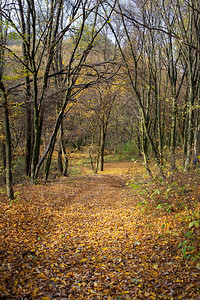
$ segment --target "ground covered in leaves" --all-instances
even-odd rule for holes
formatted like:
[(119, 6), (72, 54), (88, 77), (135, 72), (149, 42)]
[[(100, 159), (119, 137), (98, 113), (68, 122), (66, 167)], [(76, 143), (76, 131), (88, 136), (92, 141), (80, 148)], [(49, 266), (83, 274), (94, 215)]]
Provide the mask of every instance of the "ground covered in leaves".
[(87, 175), (62, 179), (44, 184), (33, 186), (29, 184), (17, 186), (16, 200), (10, 204), (2, 194), (0, 213), (0, 235), (1, 239), (0, 260), (0, 299), (117, 299), (200, 299), (199, 225), (199, 208), (200, 190), (198, 180), (199, 176), (193, 177), (188, 175), (187, 180), (177, 178), (165, 181), (159, 180), (152, 183), (149, 179), (141, 176), (144, 171), (138, 164), (128, 163), (115, 163), (115, 170), (110, 163), (106, 165), (106, 171), (97, 175)]

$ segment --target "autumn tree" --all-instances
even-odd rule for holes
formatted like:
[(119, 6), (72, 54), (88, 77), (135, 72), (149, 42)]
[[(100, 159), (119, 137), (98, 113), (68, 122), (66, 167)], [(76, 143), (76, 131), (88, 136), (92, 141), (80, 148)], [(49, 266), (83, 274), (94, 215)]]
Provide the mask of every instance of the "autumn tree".
[[(157, 101), (157, 96), (154, 92), (154, 99), (151, 92), (157, 91), (157, 85), (153, 91), (152, 86), (155, 82), (155, 78), (153, 78), (153, 68), (151, 71), (149, 68), (149, 79), (147, 93), (147, 97), (148, 98), (144, 97), (145, 93), (141, 89), (141, 84), (140, 75), (142, 79), (140, 71), (140, 60), (143, 59), (143, 51), (145, 50), (144, 41), (144, 34), (143, 30), (139, 28), (135, 28), (135, 26), (129, 18), (127, 22), (126, 14), (123, 13), (123, 8), (119, 2), (118, 3), (117, 10), (119, 18), (121, 19), (121, 28), (123, 28), (125, 39), (124, 43), (126, 46), (123, 45), (122, 40), (119, 39), (117, 32), (117, 28), (114, 23), (110, 23), (110, 28), (117, 42), (118, 47), (123, 59), (126, 72), (127, 76), (129, 80), (133, 95), (133, 100), (137, 106), (139, 114), (140, 114), (141, 124), (140, 128), (143, 134), (142, 141), (143, 139), (143, 152), (146, 168), (150, 174), (151, 172), (148, 163), (147, 154), (146, 139), (150, 145), (155, 158), (157, 164), (161, 166), (161, 158), (156, 141), (152, 136), (152, 125), (149, 118), (150, 112), (150, 101)], [(151, 54), (149, 53), (150, 56), (147, 56), (147, 59), (154, 59), (155, 53), (153, 47)], [(136, 33), (138, 37), (137, 46), (133, 38)], [(128, 28), (132, 25), (133, 27), (132, 33)], [(152, 66), (153, 61), (149, 61), (149, 66)]]
[[(22, 47), (21, 55), (8, 46), (7, 50), (10, 54), (19, 64), (24, 70), (24, 83), (20, 82), (17, 86), (25, 86), (26, 97), (27, 134), (26, 159), (27, 163), (26, 172), (29, 173), (30, 153), (32, 157), (31, 162), (31, 175), (32, 181), (36, 180), (39, 170), (47, 156), (46, 169), (46, 179), (48, 176), (49, 168), (58, 130), (60, 126), (69, 99), (73, 99), (84, 88), (88, 86), (88, 82), (82, 83), (81, 86), (76, 84), (81, 72), (82, 68), (86, 68), (86, 60), (92, 48), (96, 38), (109, 19), (100, 22), (101, 15), (100, 8), (100, 3), (93, 1), (76, 1), (70, 4), (60, 1), (41, 2), (27, 1), (23, 2), (19, 0), (5, 4), (1, 12), (6, 21), (21, 41)], [(49, 96), (49, 89), (52, 85), (52, 79), (56, 77), (58, 80), (58, 75), (63, 78), (64, 90), (62, 86), (63, 97), (57, 111), (57, 117), (54, 128), (47, 147), (41, 159), (40, 158), (40, 149), (42, 138), (42, 130), (43, 126), (47, 100)], [(68, 48), (66, 55), (64, 45), (67, 41), (71, 41), (70, 48)], [(112, 8), (108, 7), (108, 19), (112, 12)], [(33, 122), (33, 137), (30, 128), (31, 122)], [(62, 54), (64, 58), (63, 62), (57, 57)], [(8, 13), (10, 11), (16, 14), (14, 18)]]
[[(56, 120), (54, 129), (50, 138), (48, 146), (45, 151), (37, 166), (36, 177), (40, 167), (48, 153), (46, 169), (46, 180), (48, 177), (49, 169), (54, 147), (56, 140), (57, 134), (67, 105), (69, 101), (75, 99), (83, 89), (88, 87), (94, 84), (94, 81), (99, 81), (99, 74), (95, 71), (92, 77), (95, 77), (86, 81), (80, 79), (85, 77), (85, 69), (89, 68), (94, 70), (95, 63), (91, 65), (87, 60), (87, 58), (93, 47), (95, 41), (97, 37), (101, 31), (107, 23), (113, 10), (113, 7), (110, 8), (109, 14), (106, 18), (103, 23), (99, 23), (97, 19), (98, 15), (99, 6), (93, 6), (89, 9), (87, 6), (87, 1), (82, 8), (81, 20), (79, 29), (74, 39), (74, 43), (71, 54), (69, 58), (66, 80), (67, 91)], [(94, 23), (88, 25), (91, 29), (88, 35), (87, 26), (87, 20), (91, 14)], [(85, 40), (85, 35), (87, 32), (87, 40)], [(82, 70), (84, 70), (82, 75), (81, 72)], [(100, 75), (101, 78), (104, 75)]]
[[(184, 42), (182, 49), (184, 62), (186, 66), (186, 78), (188, 90), (187, 108), (186, 121), (187, 126), (185, 130), (186, 131), (185, 140), (186, 147), (184, 165), (184, 169), (188, 171), (191, 160), (191, 152), (194, 140), (194, 134), (198, 127), (199, 121), (195, 124), (195, 106), (197, 106), (197, 110), (199, 110), (199, 99), (200, 77), (200, 72), (199, 68), (200, 58), (200, 53), (195, 49), (199, 49), (200, 40), (199, 36), (200, 20), (200, 15), (198, 11), (198, 1), (190, 1), (185, 4), (186, 10), (186, 16), (184, 16), (181, 8), (178, 2), (177, 8), (177, 12), (179, 19), (179, 25), (180, 35)], [(198, 117), (198, 111), (197, 113), (197, 119)], [(184, 20), (187, 16), (186, 21)], [(197, 126), (195, 129), (195, 125)]]
[[(5, 143), (5, 160), (6, 174), (6, 178), (7, 194), (8, 198), (12, 200), (14, 197), (13, 189), (12, 168), (12, 158), (11, 137), (10, 131), (9, 110), (9, 104), (3, 76), (4, 76), (4, 70), (5, 54), (5, 50), (7, 35), (7, 27), (5, 23), (5, 21), (2, 15), (0, 13), (0, 95), (1, 103), (3, 110), (4, 125)], [(0, 4), (0, 10), (3, 6), (3, 4), (1, 1)], [(2, 143), (4, 144), (4, 140)]]
[[(146, 169), (150, 172), (148, 164), (148, 150), (150, 146), (156, 162), (160, 167), (160, 171), (162, 175), (163, 147), (167, 144), (167, 139), (170, 140), (171, 162), (172, 171), (176, 168), (175, 157), (176, 147), (179, 136), (177, 118), (181, 114), (178, 110), (178, 104), (179, 96), (185, 94), (187, 96), (186, 107), (184, 136), (185, 152), (185, 169), (187, 169), (190, 161), (194, 132), (194, 123), (196, 119), (198, 105), (195, 105), (195, 115), (194, 112), (194, 104), (197, 100), (199, 87), (199, 68), (197, 68), (199, 59), (198, 42), (199, 15), (196, 1), (186, 2), (181, 3), (177, 1), (175, 6), (173, 0), (166, 3), (147, 1), (140, 3), (137, 1), (133, 1), (126, 5), (123, 4), (119, 1), (115, 10), (118, 20), (117, 22), (110, 22), (110, 29), (114, 36), (121, 54), (128, 79), (133, 92), (133, 101), (135, 101), (141, 121), (140, 127), (143, 147), (143, 152)], [(119, 34), (120, 30), (124, 32), (121, 39)], [(168, 111), (171, 117), (170, 118), (164, 113)], [(137, 15), (134, 13), (137, 9)], [(117, 28), (116, 24), (120, 24)]]
[[(191, 159), (191, 153), (194, 133), (196, 129), (195, 123), (197, 124), (195, 115), (194, 102), (198, 103), (199, 79), (199, 68), (197, 67), (199, 63), (199, 13), (197, 7), (198, 6), (197, 1), (184, 2), (176, 1), (170, 1), (166, 4), (157, 2), (155, 4), (160, 13), (162, 19), (165, 26), (165, 37), (168, 41), (166, 48), (168, 63), (168, 71), (171, 89), (172, 105), (172, 116), (171, 137), (172, 169), (175, 168), (175, 153), (177, 128), (176, 124), (178, 109), (177, 105), (178, 98), (184, 83), (186, 87), (184, 92), (186, 96), (185, 111), (183, 118), (184, 133), (183, 140), (184, 166), (185, 170), (188, 170)], [(162, 27), (157, 27), (158, 31)]]

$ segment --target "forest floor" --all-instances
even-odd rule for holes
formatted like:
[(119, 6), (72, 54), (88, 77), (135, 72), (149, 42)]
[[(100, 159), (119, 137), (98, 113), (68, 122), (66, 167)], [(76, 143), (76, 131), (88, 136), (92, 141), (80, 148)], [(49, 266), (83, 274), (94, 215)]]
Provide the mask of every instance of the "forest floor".
[(140, 164), (131, 162), (120, 162), (105, 164), (105, 171), (97, 175), (93, 174), (63, 178), (34, 186), (28, 183), (14, 187), (17, 191), (15, 201), (9, 202), (3, 194), (1, 195), (0, 220), (0, 299), (114, 299), (118, 300), (127, 299), (200, 299), (199, 207), (200, 195), (199, 174), (190, 174), (165, 181), (159, 180), (152, 182), (145, 174), (144, 168)]

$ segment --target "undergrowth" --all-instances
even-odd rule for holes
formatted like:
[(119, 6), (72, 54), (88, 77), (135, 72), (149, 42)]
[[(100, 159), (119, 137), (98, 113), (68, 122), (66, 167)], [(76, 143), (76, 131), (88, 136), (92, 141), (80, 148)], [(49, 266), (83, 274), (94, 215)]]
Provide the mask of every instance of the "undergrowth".
[[(130, 180), (128, 183), (131, 188), (136, 191), (139, 198), (138, 206), (140, 206), (142, 211), (160, 216), (166, 215), (170, 216), (171, 221), (177, 224), (169, 230), (164, 231), (166, 235), (171, 234), (178, 236), (180, 238), (177, 246), (181, 251), (184, 258), (198, 260), (200, 259), (200, 248), (199, 250), (200, 238), (199, 234), (200, 232), (200, 180), (197, 172), (193, 172), (191, 173), (179, 173), (171, 175), (164, 179), (161, 177), (156, 177), (152, 180), (147, 181), (147, 180), (135, 183), (135, 180)], [(162, 228), (166, 230), (167, 225), (163, 223)]]

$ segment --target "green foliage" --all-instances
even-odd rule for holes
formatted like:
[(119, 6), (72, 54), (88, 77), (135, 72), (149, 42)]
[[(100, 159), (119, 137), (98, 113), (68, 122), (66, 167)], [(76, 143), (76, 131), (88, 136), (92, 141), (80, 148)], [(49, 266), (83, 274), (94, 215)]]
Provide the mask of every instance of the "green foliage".
[(124, 144), (123, 148), (123, 152), (127, 154), (135, 154), (137, 151), (135, 144), (131, 139), (130, 141), (128, 141)]
[(74, 166), (69, 166), (69, 177), (71, 175), (72, 176), (81, 175), (82, 173), (82, 169), (81, 165), (72, 165)]
[(11, 43), (14, 44), (20, 44), (21, 40), (19, 34), (18, 33), (14, 31), (10, 31), (8, 34), (8, 35), (7, 39), (8, 38), (10, 45)]
[(116, 162), (129, 161), (133, 159), (133, 155), (126, 153), (119, 153), (121, 154), (117, 154), (110, 156), (110, 155), (106, 157), (105, 158), (105, 162)]
[(2, 176), (2, 183), (3, 181), (3, 176), (5, 176), (5, 170), (2, 164), (0, 162), (0, 179)]
[(138, 183), (131, 183), (129, 186), (134, 190), (140, 190), (141, 189), (141, 185)]
[(19, 155), (19, 153), (15, 153), (15, 158), (13, 162), (13, 179), (14, 183), (20, 183), (24, 182), (25, 178), (24, 169), (25, 171), (25, 159), (24, 157)]
[(190, 245), (191, 244), (187, 241), (189, 240), (186, 240), (184, 241), (180, 243), (179, 242), (178, 248), (181, 248), (182, 249), (182, 253), (184, 257), (185, 258), (189, 259), (191, 257), (191, 253), (194, 249), (194, 246)]
[[(199, 259), (199, 253), (194, 254), (195, 249), (196, 251), (197, 243), (197, 235), (195, 231), (196, 230), (190, 230), (186, 232), (185, 233), (185, 239), (182, 243), (181, 241), (178, 245), (178, 248), (181, 248), (183, 256), (188, 259), (190, 258), (195, 259), (193, 260)], [(190, 226), (189, 228), (191, 228), (196, 223), (191, 222), (189, 225)], [(194, 223), (191, 226), (190, 225), (192, 223)]]
[(199, 228), (200, 222), (200, 220), (195, 220), (189, 223), (189, 228), (194, 227)]
[(0, 189), (0, 194), (5, 194), (7, 192), (3, 189)]
[[(178, 175), (174, 178), (169, 177), (164, 180), (158, 177), (145, 183), (141, 182), (130, 181), (129, 184), (132, 189), (140, 199), (138, 205), (141, 211), (146, 214), (151, 211), (155, 215), (157, 215), (163, 218), (169, 217), (177, 221), (178, 220), (180, 225), (178, 230), (172, 227), (169, 231), (169, 225), (164, 222), (160, 225), (163, 232), (178, 236), (180, 241), (178, 247), (181, 251), (184, 258), (197, 260), (199, 256), (198, 251), (200, 219), (199, 212), (199, 195), (195, 193), (198, 191), (198, 178), (194, 179), (191, 175), (181, 174), (181, 176)], [(173, 212), (177, 212), (175, 216)], [(197, 183), (197, 189), (195, 186)]]
[(18, 203), (20, 199), (19, 194), (19, 193), (17, 190), (14, 194), (14, 199), (10, 201), (9, 206), (13, 206), (11, 205)]
[(171, 213), (172, 209), (173, 209), (173, 205), (168, 203), (164, 203), (160, 204), (155, 208), (159, 210), (160, 209), (169, 213)]
[(150, 188), (145, 185), (144, 182), (133, 183), (132, 180), (128, 182), (129, 187), (131, 187), (131, 189), (137, 191), (137, 193), (139, 196), (143, 196), (141, 195), (145, 196), (145, 200), (141, 201), (143, 202), (145, 201), (146, 203), (146, 197), (148, 197), (150, 192)]

